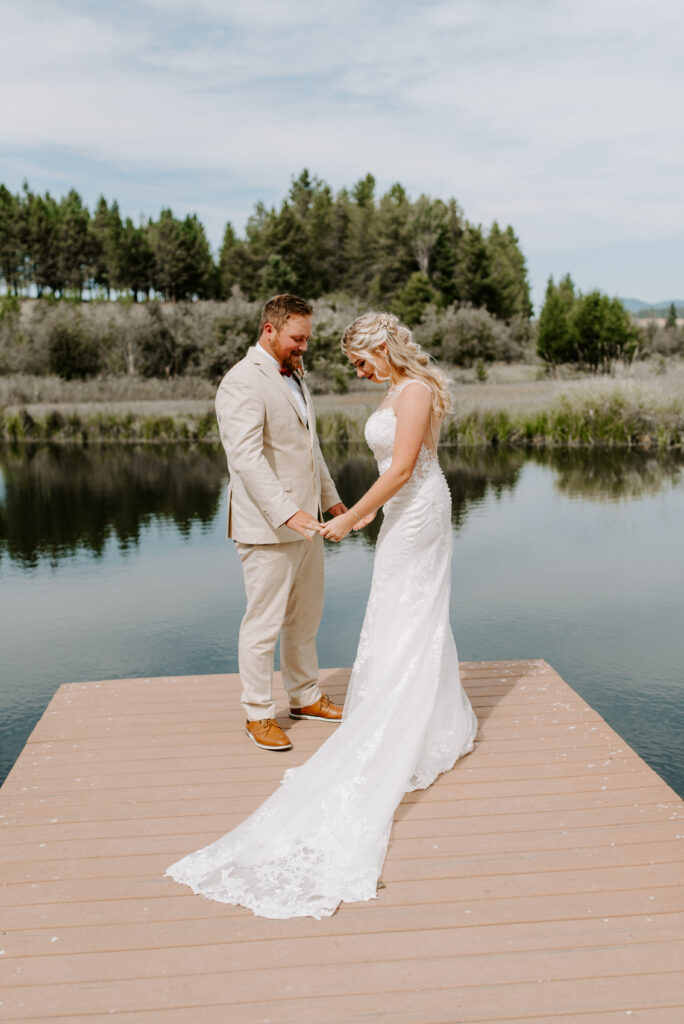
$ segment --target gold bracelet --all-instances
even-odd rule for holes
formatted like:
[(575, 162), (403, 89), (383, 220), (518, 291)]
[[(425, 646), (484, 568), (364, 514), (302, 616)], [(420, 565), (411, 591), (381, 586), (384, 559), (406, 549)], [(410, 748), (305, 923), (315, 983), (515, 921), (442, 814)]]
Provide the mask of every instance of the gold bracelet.
[(355, 512), (353, 508), (352, 508), (348, 510), (356, 517), (357, 521), (361, 522), (362, 517), (358, 515), (359, 514)]

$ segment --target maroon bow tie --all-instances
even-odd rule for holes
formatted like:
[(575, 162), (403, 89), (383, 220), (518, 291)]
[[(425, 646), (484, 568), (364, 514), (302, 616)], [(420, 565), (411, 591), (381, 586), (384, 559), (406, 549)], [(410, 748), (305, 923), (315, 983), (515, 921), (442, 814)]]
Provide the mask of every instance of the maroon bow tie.
[(280, 366), (279, 369), (280, 374), (285, 377), (294, 379), (294, 381), (298, 384), (300, 388), (302, 387), (301, 378), (298, 372), (292, 370), (288, 367)]

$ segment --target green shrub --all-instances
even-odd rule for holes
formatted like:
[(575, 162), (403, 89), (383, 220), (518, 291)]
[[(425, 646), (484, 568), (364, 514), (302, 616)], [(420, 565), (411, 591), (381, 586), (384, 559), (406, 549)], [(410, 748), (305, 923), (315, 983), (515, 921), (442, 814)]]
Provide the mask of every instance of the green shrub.
[(99, 348), (96, 342), (86, 334), (82, 327), (73, 327), (63, 324), (55, 327), (49, 340), (49, 366), (51, 371), (67, 381), (76, 378), (84, 379), (97, 374), (101, 366)]
[(427, 350), (446, 362), (462, 366), (471, 366), (478, 362), (511, 361), (524, 358), (527, 334), (521, 330), (518, 322), (513, 326), (497, 319), (485, 309), (465, 304), (459, 307), (451, 306), (443, 311), (433, 306), (428, 307), (420, 323), (413, 329), (416, 340)]
[(547, 286), (544, 305), (540, 315), (537, 334), (537, 352), (548, 364), (574, 363), (599, 371), (608, 372), (617, 360), (631, 362), (639, 348), (640, 334), (620, 300), (609, 297), (596, 290), (584, 295), (576, 293), (570, 275), (566, 275), (556, 287), (551, 276)]
[(209, 436), (214, 432), (218, 432), (218, 426), (216, 416), (212, 413), (208, 413), (201, 417), (198, 423), (196, 433), (199, 440), (204, 439)]
[(47, 416), (44, 421), (42, 433), (45, 438), (50, 439), (61, 433), (65, 425), (65, 420), (62, 414), (56, 410), (52, 410)]

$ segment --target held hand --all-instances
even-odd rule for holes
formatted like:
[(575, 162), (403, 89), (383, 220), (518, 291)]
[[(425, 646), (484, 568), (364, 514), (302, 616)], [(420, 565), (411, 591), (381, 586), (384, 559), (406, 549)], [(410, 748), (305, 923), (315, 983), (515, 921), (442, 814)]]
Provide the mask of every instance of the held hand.
[(334, 517), (341, 515), (347, 511), (347, 506), (342, 502), (340, 502), (326, 510), (328, 514)]
[(298, 510), (291, 518), (286, 521), (285, 525), (294, 531), (299, 533), (306, 539), (310, 541), (313, 532), (322, 533), (323, 529), (321, 524), (304, 510)]
[(353, 513), (347, 512), (337, 516), (323, 525), (321, 532), (325, 539), (338, 542), (344, 538), (349, 533), (353, 526), (354, 518)]
[(360, 530), (367, 526), (371, 522), (375, 519), (377, 512), (375, 511), (362, 518), (357, 522), (356, 521), (352, 527), (354, 531)]

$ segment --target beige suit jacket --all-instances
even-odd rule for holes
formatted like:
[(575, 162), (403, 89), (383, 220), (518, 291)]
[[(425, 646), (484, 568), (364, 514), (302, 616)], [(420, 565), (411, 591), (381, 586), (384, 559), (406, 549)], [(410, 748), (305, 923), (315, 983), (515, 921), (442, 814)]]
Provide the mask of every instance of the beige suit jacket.
[(256, 346), (224, 376), (216, 395), (216, 409), (222, 443), (226, 452), (230, 477), (228, 500), (228, 537), (245, 544), (263, 544), (298, 541), (301, 535), (285, 526), (285, 522), (301, 508), (317, 519), (340, 500), (321, 453), (315, 427), (315, 415), (311, 397), (305, 384), (302, 389), (306, 403), (309, 427), (305, 423), (295, 397), (272, 359)]

